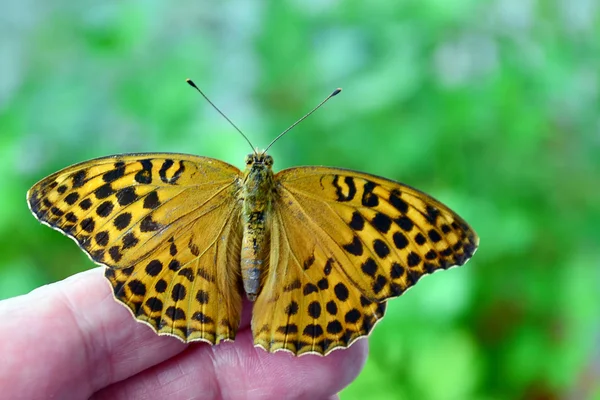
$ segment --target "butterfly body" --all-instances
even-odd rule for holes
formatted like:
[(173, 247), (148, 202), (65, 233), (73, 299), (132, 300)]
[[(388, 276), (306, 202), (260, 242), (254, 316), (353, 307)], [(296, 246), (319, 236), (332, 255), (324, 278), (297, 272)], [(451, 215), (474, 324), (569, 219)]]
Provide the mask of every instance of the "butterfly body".
[(273, 180), (273, 173), (271, 167), (273, 163), (272, 157), (261, 152), (257, 152), (246, 157), (246, 170), (244, 174), (244, 181), (242, 186), (243, 210), (242, 214), (243, 222), (243, 233), (241, 259), (241, 273), (244, 289), (249, 300), (254, 301), (259, 293), (261, 276), (267, 267), (268, 251), (268, 240), (269, 226), (271, 222), (271, 212), (272, 202), (275, 191)]
[(244, 172), (222, 161), (193, 155), (162, 153), (128, 154), (99, 158), (65, 168), (39, 181), (27, 194), (28, 205), (37, 219), (75, 240), (94, 262), (104, 266), (116, 300), (126, 306), (136, 319), (152, 327), (158, 334), (173, 336), (187, 342), (202, 341), (214, 344), (235, 338), (240, 321), (243, 292), (253, 303), (252, 330), (255, 345), (271, 352), (283, 350), (296, 354), (327, 354), (336, 349), (343, 348), (368, 335), (384, 315), (387, 300), (402, 294), (424, 275), (466, 263), (478, 246), (479, 238), (464, 220), (437, 200), (409, 186), (367, 173), (327, 167), (298, 167), (272, 173), (272, 157), (258, 151), (247, 158)]

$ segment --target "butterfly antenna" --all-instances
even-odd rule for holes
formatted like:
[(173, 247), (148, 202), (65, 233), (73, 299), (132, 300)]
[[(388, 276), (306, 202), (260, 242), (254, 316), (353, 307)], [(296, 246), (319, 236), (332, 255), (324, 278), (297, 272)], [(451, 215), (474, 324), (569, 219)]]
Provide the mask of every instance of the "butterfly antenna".
[(256, 151), (254, 147), (250, 141), (244, 133), (225, 115), (207, 96), (200, 90), (192, 80), (188, 78), (186, 82), (200, 93), (212, 107), (226, 119), (246, 140), (250, 145), (254, 153), (256, 153)]
[(277, 136), (266, 148), (264, 151), (265, 152), (279, 139), (297, 125), (313, 113), (322, 106), (330, 99), (340, 93), (343, 90), (340, 88), (336, 88), (333, 92), (314, 108), (294, 123), (288, 128)]

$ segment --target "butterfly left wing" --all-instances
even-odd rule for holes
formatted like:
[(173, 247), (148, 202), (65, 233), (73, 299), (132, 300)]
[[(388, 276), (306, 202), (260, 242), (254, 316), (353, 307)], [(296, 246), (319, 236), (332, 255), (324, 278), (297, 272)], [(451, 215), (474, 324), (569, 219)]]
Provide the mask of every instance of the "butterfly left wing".
[(108, 268), (105, 273), (112, 285), (115, 298), (129, 308), (137, 319), (149, 325), (158, 333), (176, 336), (185, 341), (199, 340), (213, 343), (234, 338), (238, 327), (241, 309), (239, 261), (242, 228), (240, 224), (241, 206), (236, 197), (240, 189), (240, 170), (230, 165), (214, 159), (181, 154), (150, 153), (104, 157), (74, 165), (47, 177), (32, 187), (27, 196), (30, 209), (40, 221), (72, 238), (93, 261)]
[(271, 351), (287, 350), (297, 354), (311, 353), (326, 354), (335, 349), (347, 347), (359, 338), (368, 335), (373, 327), (383, 316), (387, 299), (399, 296), (423, 275), (465, 263), (475, 252), (479, 239), (466, 222), (447, 207), (425, 194), (408, 186), (372, 175), (346, 170), (321, 167), (301, 167), (282, 171), (275, 176), (276, 193), (271, 230), (270, 268), (255, 305), (252, 326), (256, 345)]

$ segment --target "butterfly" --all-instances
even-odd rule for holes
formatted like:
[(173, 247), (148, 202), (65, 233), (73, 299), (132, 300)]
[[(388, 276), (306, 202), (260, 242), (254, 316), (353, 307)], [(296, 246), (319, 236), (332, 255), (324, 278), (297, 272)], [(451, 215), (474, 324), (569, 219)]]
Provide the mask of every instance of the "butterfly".
[[(116, 300), (126, 306), (136, 319), (152, 327), (160, 335), (172, 335), (186, 342), (202, 341), (214, 344), (234, 339), (240, 322), (243, 294), (254, 303), (251, 327), (255, 345), (270, 352), (285, 351), (298, 355), (311, 353), (325, 355), (336, 349), (343, 348), (368, 335), (384, 315), (387, 300), (401, 295), (424, 275), (466, 263), (476, 251), (480, 238), (462, 218), (437, 200), (409, 186), (377, 176), (345, 169), (315, 166), (291, 168), (273, 173), (273, 159), (266, 151), (286, 130), (263, 151), (254, 150), (246, 159), (244, 171), (216, 159), (184, 154), (162, 153), (125, 154), (99, 158), (70, 166), (39, 181), (26, 194), (29, 208), (38, 220), (72, 238), (95, 263), (104, 266)], [(303, 119), (338, 92), (339, 88)]]

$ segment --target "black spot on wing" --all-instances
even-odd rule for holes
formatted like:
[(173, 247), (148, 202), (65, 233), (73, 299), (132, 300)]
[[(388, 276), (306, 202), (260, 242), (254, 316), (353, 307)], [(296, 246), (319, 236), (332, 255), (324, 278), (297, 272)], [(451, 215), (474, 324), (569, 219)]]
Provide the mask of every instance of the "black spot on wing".
[(170, 180), (170, 183), (173, 184), (178, 180), (185, 170), (185, 166), (183, 161), (179, 161), (179, 167), (176, 171), (173, 176)]
[(312, 293), (317, 292), (318, 292), (318, 287), (315, 285), (311, 283), (307, 283), (304, 287), (303, 291), (303, 295), (306, 296)]
[(383, 241), (379, 239), (375, 239), (373, 243), (373, 247), (375, 252), (380, 258), (384, 258), (388, 256), (390, 254), (390, 250), (386, 243)]
[(114, 261), (117, 262), (121, 260), (122, 256), (120, 249), (118, 246), (114, 246), (109, 249), (109, 254)]
[(163, 163), (159, 171), (159, 175), (162, 182), (169, 184), (175, 184), (185, 170), (185, 166), (182, 160), (178, 162), (178, 168), (175, 172), (171, 178), (167, 177), (167, 171), (174, 165), (174, 161), (170, 159), (166, 159)]
[(158, 207), (161, 204), (159, 200), (158, 195), (156, 191), (152, 191), (146, 195), (144, 199), (143, 206), (146, 209), (154, 209)]
[(404, 234), (398, 231), (394, 233), (392, 239), (393, 237), (394, 244), (397, 249), (401, 250), (407, 247), (409, 243), (408, 240)]
[(337, 305), (336, 305), (335, 301), (331, 300), (326, 304), (326, 309), (328, 313), (332, 315), (336, 315), (338, 311)]
[(333, 258), (329, 258), (326, 263), (323, 270), (323, 272), (327, 277), (331, 272), (334, 261), (334, 259)]
[(388, 232), (391, 226), (392, 220), (386, 215), (381, 213), (377, 213), (371, 222), (374, 227), (380, 232), (384, 234)]
[(122, 249), (124, 250), (135, 246), (138, 244), (139, 240), (131, 231), (124, 236), (122, 240), (123, 244)]
[(104, 199), (115, 193), (115, 192), (110, 183), (107, 183), (97, 188), (94, 193), (97, 199)]
[(97, 233), (95, 237), (96, 243), (100, 246), (105, 247), (108, 243), (109, 239), (109, 235), (108, 231), (102, 231), (98, 233)]
[(151, 215), (146, 215), (148, 216), (144, 217), (140, 223), (140, 231), (143, 232), (150, 232), (159, 230), (162, 226), (160, 224), (152, 220), (152, 219)]
[(191, 268), (187, 267), (179, 270), (177, 274), (186, 278), (189, 282), (193, 282), (195, 278), (195, 276), (194, 272)]
[(137, 200), (138, 197), (133, 187), (126, 187), (118, 192), (117, 195), (117, 199), (118, 203), (122, 206), (125, 206), (130, 204)]
[(426, 213), (425, 218), (426, 216), (427, 221), (433, 225), (436, 225), (437, 218), (440, 216), (440, 211), (435, 207), (431, 205), (427, 205), (426, 209)]
[(348, 289), (345, 284), (344, 284), (340, 282), (334, 287), (334, 292), (339, 301), (345, 301), (349, 298), (349, 293)]
[(377, 265), (373, 259), (372, 258), (368, 258), (361, 266), (361, 270), (366, 274), (374, 278), (377, 271)]
[(442, 239), (439, 233), (434, 229), (430, 229), (428, 233), (428, 235), (431, 241), (435, 243), (436, 243), (442, 240)]
[(361, 316), (361, 314), (357, 309), (353, 308), (345, 314), (345, 322), (348, 323), (357, 323)]
[(320, 336), (323, 334), (323, 330), (321, 326), (317, 324), (310, 324), (305, 327), (303, 334), (304, 335), (315, 338)]
[(296, 324), (286, 324), (288, 325), (278, 327), (276, 331), (285, 335), (293, 334), (298, 332), (298, 328)]
[(126, 228), (130, 223), (132, 219), (132, 215), (128, 212), (124, 212), (116, 217), (113, 221), (114, 226), (119, 230), (122, 230)]
[(395, 220), (395, 223), (402, 229), (407, 232), (409, 232), (413, 229), (414, 225), (413, 221), (409, 218), (406, 216), (401, 216)]
[(169, 168), (174, 164), (174, 161), (170, 159), (166, 159), (163, 163), (159, 171), (159, 175), (161, 180), (165, 183), (169, 183), (169, 178), (167, 178), (166, 173)]
[[(103, 217), (107, 217), (113, 210), (114, 206), (112, 202), (107, 200), (99, 205), (96, 210), (97, 215)], [(80, 207), (83, 203), (83, 200), (80, 204)]]
[(299, 309), (298, 303), (294, 301), (291, 301), (286, 307), (284, 311), (286, 315), (292, 316), (293, 315), (297, 314)]
[(172, 291), (171, 292), (171, 297), (173, 301), (177, 301), (184, 300), (187, 294), (187, 290), (184, 285), (180, 283), (176, 283), (173, 287)]
[(414, 238), (415, 242), (419, 245), (422, 245), (426, 243), (426, 239), (420, 232), (416, 234)]
[(136, 295), (143, 296), (146, 294), (146, 287), (143, 282), (137, 279), (135, 279), (128, 282), (128, 286), (131, 292)]
[(301, 288), (301, 283), (299, 279), (296, 279), (291, 283), (283, 287), (284, 292), (288, 292), (293, 290)]
[(399, 211), (404, 214), (408, 211), (408, 205), (405, 201), (400, 198), (401, 194), (400, 190), (395, 189), (390, 192), (389, 201), (391, 205)]
[(425, 255), (425, 259), (429, 260), (433, 260), (437, 258), (438, 255), (437, 254), (433, 249), (430, 249)]
[(80, 170), (73, 175), (72, 180), (73, 188), (77, 188), (81, 187), (85, 184), (86, 178), (87, 175), (85, 170)]
[(151, 297), (146, 300), (146, 305), (151, 312), (158, 312), (162, 311), (163, 307), (163, 303), (161, 300), (156, 297)]
[(173, 271), (177, 271), (181, 268), (181, 264), (178, 260), (174, 259), (169, 263), (168, 268)]
[(103, 174), (102, 178), (104, 182), (110, 183), (124, 176), (125, 172), (125, 163), (121, 161), (118, 162), (114, 164), (114, 169), (111, 170)]
[(338, 334), (342, 332), (343, 330), (343, 328), (340, 322), (336, 320), (329, 322), (326, 329), (327, 329), (327, 332), (331, 334)]
[(165, 313), (169, 318), (175, 321), (176, 320), (185, 320), (186, 316), (184, 310), (178, 307), (177, 308), (172, 306), (168, 307)]
[(348, 192), (346, 195), (343, 193), (343, 189), (339, 182), (340, 178), (340, 175), (335, 175), (333, 180), (333, 184), (336, 189), (337, 200), (341, 202), (345, 202), (350, 201), (355, 197), (356, 193), (356, 186), (353, 178), (348, 176), (344, 177), (344, 182), (348, 188)]
[(87, 232), (91, 232), (94, 230), (95, 226), (95, 222), (93, 218), (87, 218), (83, 220), (82, 220), (80, 224), (81, 229)]
[(463, 247), (464, 252), (467, 258), (470, 258), (473, 254), (476, 248), (474, 244), (472, 243), (465, 243)]
[(354, 236), (352, 242), (348, 244), (343, 245), (344, 249), (351, 254), (358, 256), (362, 255), (363, 253), (363, 248), (362, 243), (358, 236)]
[(195, 244), (192, 237), (189, 242), (188, 245), (188, 247), (190, 251), (194, 256), (198, 256), (200, 253), (199, 247)]
[(392, 265), (390, 272), (390, 275), (392, 279), (397, 279), (403, 276), (405, 272), (405, 268), (401, 265), (398, 263), (394, 262)]
[(312, 254), (304, 261), (303, 265), (303, 269), (305, 270), (307, 270), (311, 267), (315, 260), (314, 254)]
[(84, 198), (79, 204), (79, 207), (83, 210), (88, 210), (90, 209), (92, 205), (92, 201), (88, 198)]
[(353, 230), (357, 231), (361, 231), (364, 227), (364, 219), (360, 213), (361, 212), (355, 211), (353, 212), (352, 218), (349, 224), (349, 225)]
[(383, 289), (387, 283), (387, 279), (382, 275), (378, 275), (374, 282), (373, 283), (372, 288), (375, 294), (379, 294)]
[(135, 176), (134, 178), (138, 183), (143, 184), (150, 184), (152, 181), (152, 164), (151, 160), (147, 159), (145, 160), (141, 160), (140, 163), (142, 167), (142, 170), (138, 171)]
[(64, 216), (67, 221), (74, 224), (78, 222), (78, 219), (76, 215), (72, 212), (69, 212)]
[(409, 267), (413, 267), (418, 265), (421, 261), (421, 260), (420, 256), (416, 253), (411, 251), (407, 257), (407, 263)]
[(156, 260), (151, 260), (147, 265), (145, 269), (146, 273), (147, 273), (151, 276), (155, 277), (156, 276), (161, 272), (163, 268), (163, 264), (158, 260), (154, 259)]
[(72, 205), (79, 200), (80, 197), (78, 193), (76, 192), (70, 192), (64, 199), (64, 200), (67, 204)]
[(312, 318), (316, 319), (320, 317), (321, 313), (321, 306), (319, 302), (315, 301), (314, 301), (309, 304), (308, 309), (308, 313)]
[(198, 290), (197, 294), (196, 295), (196, 300), (201, 304), (207, 304), (209, 301), (209, 293), (203, 290)]
[(318, 288), (321, 290), (325, 290), (329, 288), (329, 283), (327, 279), (328, 278), (321, 278), (317, 283)]
[(366, 182), (363, 187), (363, 195), (361, 201), (363, 206), (368, 207), (375, 207), (379, 204), (379, 200), (377, 195), (372, 192), (376, 186), (375, 182), (367, 181)]
[(201, 312), (195, 312), (193, 316), (192, 315), (192, 319), (196, 320), (202, 323), (208, 324), (213, 323), (213, 319), (207, 316)]
[(155, 290), (159, 293), (164, 293), (166, 290), (168, 286), (166, 281), (163, 279), (159, 279), (155, 285)]

